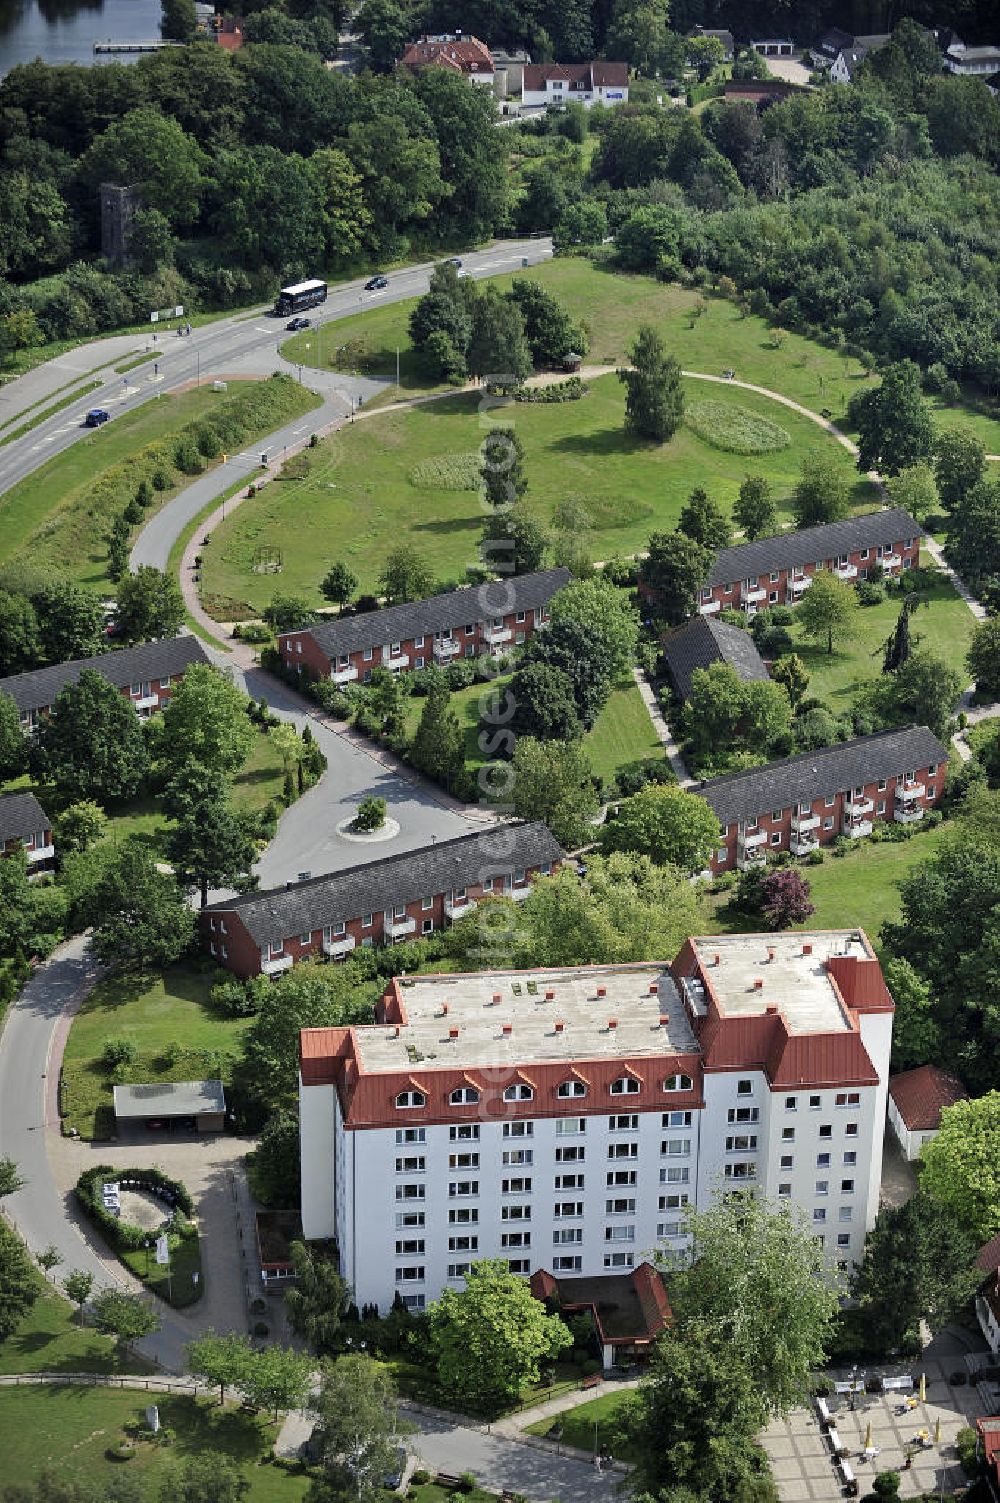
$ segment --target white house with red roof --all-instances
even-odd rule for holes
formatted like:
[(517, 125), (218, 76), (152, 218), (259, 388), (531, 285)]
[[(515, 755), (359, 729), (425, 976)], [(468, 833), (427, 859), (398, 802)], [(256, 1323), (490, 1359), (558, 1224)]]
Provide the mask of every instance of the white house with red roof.
[(492, 87), (496, 71), (493, 58), (486, 44), (474, 36), (458, 33), (434, 36), (423, 36), (409, 44), (397, 65), (415, 71), (430, 66), (437, 66), (465, 77), (471, 82)]
[(934, 1138), (939, 1130), (942, 1110), (968, 1098), (967, 1090), (956, 1077), (933, 1065), (926, 1065), (892, 1076), (889, 1085), (888, 1117), (904, 1156), (910, 1162), (919, 1159), (924, 1144)]
[(402, 977), (389, 982), (372, 1025), (303, 1029), (300, 1039), (300, 1136), (304, 1237), (335, 1238), (355, 1300), (388, 1309), (396, 1294), (418, 1311), (462, 1279), (476, 1258), (499, 1257), (525, 1278), (543, 1269), (557, 1280), (629, 1275), (654, 1248), (684, 1249), (683, 1207), (709, 1207), (719, 1193), (753, 1186), (770, 1201), (794, 1206), (806, 1216), (832, 1267), (847, 1271), (859, 1260), (878, 1209), (893, 1005), (870, 941), (859, 930), (690, 938), (673, 962)]
[(572, 100), (580, 102), (588, 108), (596, 104), (611, 105), (628, 102), (628, 66), (625, 62), (593, 61), (582, 63), (560, 63), (526, 64), (523, 71), (522, 86), (522, 106), (526, 108), (563, 105)]

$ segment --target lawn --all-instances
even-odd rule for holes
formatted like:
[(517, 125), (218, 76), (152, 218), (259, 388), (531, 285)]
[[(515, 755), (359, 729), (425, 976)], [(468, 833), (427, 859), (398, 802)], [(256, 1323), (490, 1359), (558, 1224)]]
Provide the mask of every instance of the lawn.
[[(49, 1284), (10, 1338), (0, 1344), (0, 1374), (25, 1373), (145, 1373), (152, 1369), (141, 1356), (129, 1352), (123, 1360), (119, 1354), (118, 1344), (112, 1339), (79, 1325), (75, 1308)], [(71, 1271), (61, 1265), (54, 1271), (57, 1280)]]
[(106, 1451), (122, 1440), (124, 1424), (143, 1421), (147, 1403), (157, 1402), (162, 1426), (172, 1437), (166, 1445), (141, 1442), (126, 1471), (155, 1496), (166, 1480), (173, 1465), (194, 1454), (221, 1453), (239, 1464), (250, 1484), (247, 1503), (300, 1503), (308, 1490), (309, 1478), (259, 1463), (272, 1448), (276, 1428), (265, 1419), (230, 1407), (221, 1410), (214, 1400), (162, 1394), (154, 1398), (143, 1392), (55, 1385), (0, 1390), (0, 1455), (4, 1457), (3, 1480), (6, 1485), (27, 1484), (48, 1468), (64, 1479), (85, 1477), (99, 1485), (121, 1470), (124, 1463), (107, 1459)]
[[(610, 1391), (559, 1416), (562, 1426), (561, 1443), (594, 1454), (595, 1444), (603, 1451), (610, 1451), (618, 1460), (630, 1460), (629, 1446), (615, 1446), (613, 1442), (616, 1415), (629, 1395), (628, 1391)], [(530, 1426), (527, 1433), (542, 1436), (549, 1435), (554, 1421), (549, 1417)]]
[[(927, 860), (940, 848), (948, 830), (948, 823), (919, 831), (909, 839), (899, 843), (862, 841), (839, 859), (826, 850), (823, 865), (813, 867), (803, 862), (796, 865), (808, 882), (816, 912), (802, 928), (829, 929), (863, 927), (876, 944), (884, 922), (898, 920), (901, 912), (898, 885), (917, 863)], [(728, 910), (728, 894), (707, 896), (709, 919), (705, 932), (750, 932), (759, 929), (759, 920)]]
[[(130, 409), (116, 409), (110, 422), (39, 467), (0, 498), (0, 563), (6, 562), (30, 546), (32, 562), (53, 565), (82, 584), (108, 589), (104, 532), (109, 519), (91, 503), (90, 494), (102, 474), (150, 442), (173, 438), (185, 425), (210, 410), (221, 398), (208, 385), (177, 395), (166, 394)], [(320, 398), (295, 382), (275, 383), (269, 416), (259, 432), (268, 433), (290, 418), (319, 405)], [(184, 476), (177, 486), (156, 494), (160, 506), (192, 481)]]
[[(895, 593), (876, 606), (860, 608), (856, 614), (850, 639), (828, 653), (824, 644), (806, 642), (797, 623), (791, 627), (796, 649), (811, 676), (807, 693), (828, 702), (836, 714), (847, 709), (859, 688), (882, 671), (882, 650), (898, 619), (901, 601)], [(924, 596), (928, 604), (921, 606), (911, 619), (911, 632), (920, 639), (920, 645), (934, 652), (962, 675), (963, 685), (970, 677), (964, 658), (976, 623), (970, 610), (945, 577), (932, 568), (928, 573), (933, 581)]]
[[(406, 544), (426, 554), (441, 578), (461, 577), (474, 561), (484, 514), (479, 491), (444, 489), (429, 472), (428, 461), (464, 457), (477, 451), (485, 431), (476, 394), (452, 394), (418, 408), (376, 414), (332, 435), (313, 452), (310, 472), (303, 480), (270, 484), (216, 527), (203, 554), (203, 598), (247, 615), (259, 613), (276, 592), (301, 594), (320, 604), (319, 581), (332, 560), (343, 559), (359, 578), (361, 591), (375, 589), (388, 546)], [(780, 422), (792, 441), (781, 451), (750, 458), (716, 449), (685, 426), (664, 446), (624, 434), (624, 388), (612, 375), (595, 380), (579, 403), (510, 405), (504, 413), (525, 443), (528, 509), (547, 526), (557, 501), (572, 497), (584, 505), (593, 524), (583, 537), (594, 560), (645, 549), (651, 530), (674, 526), (687, 496), (699, 485), (730, 507), (748, 470), (769, 479), (780, 511), (785, 517), (805, 451), (825, 445), (854, 486), (854, 502), (860, 507), (874, 505), (872, 488), (858, 478), (850, 456), (810, 421), (755, 394), (719, 386), (710, 389), (712, 398)], [(264, 544), (280, 549), (283, 567), (278, 577), (253, 572), (254, 551)], [(688, 390), (702, 399), (710, 388), (689, 381)]]
[(212, 1009), (209, 996), (213, 973), (179, 965), (160, 975), (141, 978), (109, 976), (97, 984), (76, 1015), (65, 1047), (62, 1075), (66, 1128), (75, 1127), (83, 1138), (106, 1137), (112, 1128), (112, 1073), (100, 1061), (108, 1037), (124, 1037), (136, 1044), (137, 1060), (127, 1069), (128, 1081), (179, 1080), (219, 1075), (226, 1080), (250, 1019), (229, 1017)]

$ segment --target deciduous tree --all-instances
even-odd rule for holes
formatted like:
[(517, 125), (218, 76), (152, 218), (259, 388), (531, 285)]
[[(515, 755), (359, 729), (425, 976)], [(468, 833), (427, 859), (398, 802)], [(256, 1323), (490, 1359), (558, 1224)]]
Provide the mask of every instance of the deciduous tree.
[(195, 919), (174, 879), (158, 871), (152, 854), (144, 847), (131, 840), (119, 848), (103, 870), (84, 903), (85, 921), (93, 930), (89, 944), (96, 957), (107, 964), (117, 964), (124, 970), (138, 971), (168, 965), (178, 959), (194, 941)]
[(226, 1388), (243, 1387), (254, 1358), (254, 1350), (247, 1336), (233, 1332), (217, 1335), (214, 1330), (208, 1330), (203, 1335), (188, 1343), (186, 1349), (189, 1369), (194, 1376), (219, 1387), (219, 1405), (224, 1405)]
[(1000, 1228), (1000, 1091), (992, 1090), (977, 1099), (958, 1102), (942, 1111), (939, 1131), (922, 1149), (921, 1189), (947, 1212), (956, 1225), (968, 1229), (978, 1244), (989, 1240)]
[(769, 483), (765, 477), (758, 475), (747, 475), (741, 484), (738, 496), (733, 508), (733, 518), (738, 528), (742, 529), (748, 542), (772, 534), (776, 525), (776, 511)]
[(312, 1356), (284, 1347), (271, 1345), (255, 1354), (241, 1383), (250, 1402), (258, 1407), (272, 1410), (276, 1422), (281, 1410), (297, 1409), (305, 1405), (310, 1393), (314, 1363)]
[(78, 1323), (83, 1324), (83, 1310), (93, 1288), (94, 1278), (91, 1273), (81, 1270), (74, 1270), (61, 1281), (67, 1296), (77, 1307)]
[(93, 1302), (95, 1324), (98, 1330), (117, 1339), (122, 1353), (126, 1352), (131, 1344), (160, 1329), (160, 1320), (153, 1308), (140, 1296), (109, 1287), (100, 1291)]
[(904, 469), (887, 481), (887, 489), (893, 504), (905, 511), (919, 522), (924, 523), (939, 507), (939, 497), (934, 472), (929, 463), (924, 461)]
[(541, 742), (528, 737), (519, 737), (515, 748), (512, 765), (512, 800), (515, 816), (528, 821), (542, 820), (566, 849), (573, 849), (584, 841), (592, 831), (588, 820), (596, 812), (598, 803), (588, 759), (579, 746)]
[(796, 653), (790, 653), (779, 658), (771, 669), (771, 679), (784, 687), (794, 710), (803, 698), (809, 683), (810, 677), (801, 658)]
[(617, 370), (618, 378), (626, 387), (625, 428), (632, 435), (662, 443), (672, 438), (683, 421), (684, 397), (679, 363), (667, 353), (662, 338), (652, 326), (643, 325), (629, 351), (631, 366)]
[(880, 386), (855, 394), (849, 405), (849, 418), (858, 430), (858, 468), (863, 472), (877, 470), (890, 477), (928, 460), (935, 449), (934, 429), (921, 390), (920, 370), (913, 361), (904, 360), (886, 367)]
[(160, 1492), (160, 1503), (242, 1503), (251, 1488), (250, 1478), (230, 1457), (221, 1452), (208, 1450), (203, 1453), (187, 1456), (183, 1462), (170, 1469)]
[(336, 1262), (300, 1241), (292, 1241), (290, 1253), (297, 1280), (285, 1297), (291, 1329), (306, 1341), (313, 1352), (321, 1357), (335, 1350), (338, 1332), (350, 1297), (349, 1285), (340, 1277)]
[(330, 568), (321, 583), (320, 590), (326, 600), (338, 605), (342, 613), (344, 606), (356, 592), (358, 585), (358, 579), (343, 561), (336, 561)]
[(934, 470), (940, 504), (949, 512), (956, 508), (968, 492), (972, 491), (984, 477), (986, 465), (985, 446), (978, 436), (969, 431), (961, 429), (945, 429), (937, 435), (935, 446), (935, 463)]
[(323, 1367), (319, 1397), (315, 1404), (323, 1440), (323, 1482), (334, 1498), (349, 1498), (359, 1503), (374, 1503), (383, 1497), (383, 1478), (394, 1469), (401, 1425), (397, 1412), (395, 1388), (389, 1368), (364, 1355), (347, 1355)]
[(520, 386), (532, 370), (531, 353), (525, 336), (523, 315), (517, 305), (505, 297), (494, 287), (487, 285), (477, 300), (467, 357), (470, 375), (507, 385)]
[(824, 451), (809, 451), (803, 459), (799, 478), (793, 495), (792, 508), (796, 524), (800, 529), (843, 519), (848, 514), (849, 504), (847, 482), (832, 453)]
[(158, 744), (159, 756), (176, 775), (192, 762), (209, 772), (229, 777), (241, 768), (255, 745), (256, 733), (247, 713), (249, 702), (247, 697), (224, 672), (210, 665), (196, 663), (189, 666), (180, 682), (175, 686), (163, 715)]
[(847, 637), (852, 633), (858, 608), (857, 594), (848, 583), (837, 578), (830, 571), (820, 570), (813, 575), (813, 582), (797, 608), (796, 615), (804, 635), (812, 640), (825, 641), (828, 653), (833, 654), (834, 643)]
[(151, 566), (141, 565), (135, 572), (124, 577), (119, 585), (117, 593), (116, 628), (129, 644), (178, 635), (184, 620), (185, 608), (179, 585), (174, 578)]
[(617, 817), (606, 822), (602, 837), (603, 849), (611, 851), (632, 851), (647, 855), (657, 864), (670, 863), (689, 874), (705, 870), (719, 842), (719, 820), (705, 800), (672, 784), (651, 784), (621, 804)]
[(520, 574), (535, 571), (542, 566), (548, 541), (546, 533), (533, 516), (520, 507), (507, 508), (503, 507), (487, 516), (484, 522), (480, 550), (485, 567), (500, 574)]
[(97, 654), (105, 647), (105, 615), (101, 601), (97, 595), (65, 579), (32, 592), (32, 600), (36, 610), (43, 652), (50, 664)]
[(516, 734), (530, 736), (542, 741), (574, 742), (581, 738), (583, 730), (579, 717), (573, 683), (564, 669), (554, 664), (539, 662), (528, 662), (516, 672), (511, 685), (511, 693), (515, 707), (512, 727)]
[(23, 771), (28, 757), (28, 744), (20, 723), (20, 713), (16, 704), (12, 697), (0, 690), (0, 781), (15, 777)]
[(651, 594), (656, 613), (671, 625), (680, 624), (695, 608), (699, 593), (709, 575), (714, 558), (713, 552), (679, 532), (651, 534), (648, 554), (641, 567), (641, 580)]
[(0, 589), (0, 676), (6, 677), (32, 668), (38, 665), (41, 654), (41, 638), (36, 613), (31, 601), (22, 595)]
[(194, 762), (188, 762), (179, 768), (165, 790), (164, 805), (174, 823), (167, 836), (167, 854), (180, 887), (199, 890), (202, 908), (207, 906), (210, 887), (230, 887), (245, 880), (256, 856), (253, 817), (236, 811), (230, 803), (227, 786), (221, 773)]
[(32, 749), (33, 765), (57, 786), (63, 797), (94, 800), (102, 804), (134, 795), (147, 775), (149, 760), (143, 726), (129, 700), (113, 685), (93, 670), (83, 669), (76, 683), (67, 684), (57, 695)]
[(711, 499), (703, 489), (698, 488), (690, 496), (682, 509), (678, 522), (678, 530), (702, 545), (715, 551), (728, 546), (732, 540), (732, 530), (730, 521), (717, 503)]
[(884, 978), (895, 1003), (892, 1040), (892, 1065), (894, 1070), (906, 1070), (933, 1062), (940, 1056), (940, 1029), (935, 1017), (935, 1003), (930, 986), (918, 973), (908, 960), (898, 957), (887, 957), (883, 963)]
[(425, 598), (432, 593), (434, 584), (433, 573), (422, 554), (408, 545), (401, 544), (391, 549), (387, 555), (380, 579), (380, 586), (388, 604), (398, 604)]
[(497, 425), (490, 428), (480, 448), (480, 472), (485, 502), (494, 508), (514, 505), (527, 490), (527, 480), (524, 474), (524, 445), (515, 429), (507, 425)]
[(0, 1343), (11, 1336), (39, 1296), (41, 1281), (25, 1246), (14, 1230), (0, 1218)]
[(976, 682), (979, 693), (994, 700), (1000, 697), (1000, 616), (992, 616), (976, 627), (970, 642), (966, 658), (967, 665)]

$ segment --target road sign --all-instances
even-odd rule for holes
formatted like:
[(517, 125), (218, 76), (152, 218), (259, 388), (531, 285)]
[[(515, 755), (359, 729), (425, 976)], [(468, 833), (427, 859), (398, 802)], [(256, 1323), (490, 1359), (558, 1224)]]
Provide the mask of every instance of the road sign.
[(169, 1247), (167, 1235), (161, 1235), (156, 1239), (155, 1260), (159, 1265), (169, 1265)]

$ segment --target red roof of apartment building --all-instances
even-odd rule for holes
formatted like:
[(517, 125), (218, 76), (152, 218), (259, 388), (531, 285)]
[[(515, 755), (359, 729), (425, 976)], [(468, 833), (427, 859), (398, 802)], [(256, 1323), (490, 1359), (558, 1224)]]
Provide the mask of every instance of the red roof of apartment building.
[(399, 62), (400, 66), (415, 69), (430, 65), (442, 66), (464, 75), (494, 73), (494, 62), (487, 45), (472, 35), (449, 37), (423, 37), (409, 44)]
[(889, 1093), (906, 1128), (911, 1131), (936, 1131), (939, 1127), (942, 1110), (968, 1098), (968, 1094), (961, 1082), (954, 1076), (932, 1065), (926, 1065), (894, 1076), (890, 1081)]

